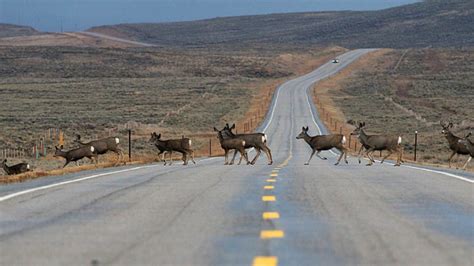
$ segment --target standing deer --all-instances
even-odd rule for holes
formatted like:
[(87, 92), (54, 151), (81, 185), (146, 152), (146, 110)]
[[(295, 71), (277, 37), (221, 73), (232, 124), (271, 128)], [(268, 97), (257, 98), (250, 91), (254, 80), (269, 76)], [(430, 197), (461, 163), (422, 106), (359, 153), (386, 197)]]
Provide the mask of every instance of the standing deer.
[[(262, 150), (264, 151), (267, 157), (269, 166), (273, 163), (271, 151), (267, 145), (267, 137), (265, 134), (261, 133), (233, 134), (232, 130), (236, 128), (234, 123), (231, 128), (227, 123), (222, 133), (224, 138), (237, 138), (241, 139), (245, 141), (245, 149), (252, 148), (256, 148), (254, 149), (258, 152), (254, 158), (250, 163), (250, 164), (254, 165)], [(237, 152), (236, 149), (234, 153), (234, 159)]]
[(89, 146), (93, 146), (95, 150), (94, 151), (95, 154), (100, 155), (106, 154), (108, 152), (113, 152), (117, 155), (117, 159), (116, 164), (118, 164), (123, 158), (123, 153), (119, 146), (120, 141), (118, 137), (109, 137), (97, 140), (92, 141), (85, 143), (81, 141), (81, 136), (76, 134), (76, 138), (75, 142), (76, 142), (82, 146), (85, 147)]
[[(230, 137), (224, 138), (224, 135), (226, 128), (222, 129), (224, 130), (218, 130), (218, 129), (214, 127), (214, 131), (217, 132), (218, 136), (222, 149), (224, 149), (225, 153), (225, 165), (231, 165), (235, 162), (234, 161), (236, 154), (236, 152), (240, 152), (240, 156), (241, 156), (238, 164), (240, 165), (243, 157), (246, 161), (248, 165), (251, 162), (249, 162), (247, 154), (245, 150), (246, 142), (246, 141), (238, 137)], [(234, 149), (235, 151), (233, 158), (229, 164), (228, 160), (228, 155), (230, 150), (231, 150)]]
[(453, 123), (450, 122), (447, 124), (443, 122), (440, 122), (440, 126), (441, 125), (443, 129), (441, 132), (445, 137), (447, 140), (452, 153), (448, 159), (449, 168), (451, 168), (451, 162), (454, 155), (457, 155), (456, 161), (458, 161), (459, 157), (459, 155), (470, 155), (469, 151), (466, 146), (462, 144), (459, 142), (462, 138), (459, 137), (454, 135), (451, 131), (452, 127), (453, 127)]
[(97, 165), (97, 163), (98, 155), (94, 147), (95, 146), (87, 145), (89, 146), (84, 146), (67, 151), (63, 151), (63, 145), (59, 148), (55, 146), (55, 152), (54, 157), (62, 157), (66, 159), (66, 161), (63, 167), (67, 166), (70, 162), (76, 162), (76, 166), (78, 162), (78, 161), (86, 157), (90, 159), (92, 163), (94, 157)]
[(170, 153), (170, 161), (169, 165), (172, 165), (173, 160), (172, 159), (172, 152), (174, 151), (182, 153), (184, 162), (183, 165), (188, 165), (188, 155), (190, 156), (193, 163), (195, 164), (194, 157), (194, 152), (191, 148), (192, 142), (189, 138), (184, 138), (184, 135), (181, 139), (161, 140), (161, 134), (157, 134), (156, 132), (153, 132), (149, 141), (154, 144), (158, 148), (160, 152), (159, 152), (158, 156), (163, 154), (162, 161), (164, 161), (164, 165), (168, 165), (165, 158), (165, 153), (168, 152)]
[(7, 175), (12, 175), (24, 173), (28, 171), (30, 171), (30, 165), (26, 163), (20, 163), (15, 165), (9, 166), (6, 164), (7, 160), (8, 159), (4, 159), (0, 164), (1, 167)]
[(310, 161), (316, 152), (316, 156), (323, 160), (327, 160), (327, 158), (319, 155), (321, 151), (328, 150), (335, 148), (341, 153), (338, 160), (334, 165), (338, 165), (343, 156), (346, 164), (348, 163), (347, 158), (347, 150), (345, 146), (346, 141), (346, 137), (341, 134), (322, 135), (310, 136), (308, 133), (309, 127), (302, 127), (302, 132), (295, 139), (303, 139), (311, 146), (312, 152), (309, 159), (304, 165), (309, 165)]
[(464, 164), (462, 169), (465, 170), (465, 169), (474, 156), (474, 144), (469, 138), (471, 135), (471, 133), (468, 133), (464, 138), (459, 140), (458, 142), (462, 145), (464, 145), (469, 152), (469, 157), (465, 164)]
[[(351, 134), (352, 135), (357, 135), (361, 143), (364, 147), (366, 151), (366, 155), (368, 158), (369, 162), (366, 166), (371, 166), (375, 161), (372, 156), (374, 151), (379, 151), (388, 150), (388, 155), (384, 156), (380, 163), (383, 163), (392, 153), (396, 152), (398, 154), (397, 159), (395, 166), (400, 166), (403, 161), (402, 157), (403, 153), (403, 147), (401, 144), (402, 140), (401, 136), (395, 137), (397, 136), (373, 135), (368, 135), (364, 132), (365, 122), (360, 122)], [(358, 155), (360, 164), (361, 153), (362, 149), (361, 148)], [(352, 121), (348, 122), (353, 125), (356, 124)]]

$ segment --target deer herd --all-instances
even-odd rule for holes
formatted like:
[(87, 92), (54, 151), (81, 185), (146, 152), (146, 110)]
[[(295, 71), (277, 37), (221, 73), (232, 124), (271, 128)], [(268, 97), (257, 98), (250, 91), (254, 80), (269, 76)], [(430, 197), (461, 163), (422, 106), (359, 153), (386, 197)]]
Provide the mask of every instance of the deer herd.
[[(225, 165), (234, 165), (236, 154), (240, 153), (239, 165), (244, 158), (247, 164), (254, 165), (263, 151), (267, 158), (267, 162), (270, 166), (273, 162), (271, 150), (268, 146), (268, 137), (262, 133), (255, 133), (237, 134), (233, 132), (235, 125), (226, 124), (222, 130), (214, 128), (221, 147), (224, 151)], [(372, 154), (376, 151), (385, 151), (389, 152), (382, 158), (381, 164), (392, 154), (397, 154), (395, 166), (400, 166), (403, 162), (403, 152), (402, 137), (398, 135), (370, 135), (365, 132), (365, 122), (356, 122), (349, 119), (348, 123), (355, 127), (350, 136), (357, 136), (361, 144), (358, 154), (359, 164), (364, 153), (368, 160), (367, 166), (372, 166), (375, 160)], [(81, 141), (81, 136), (77, 135), (75, 141), (78, 147), (65, 151), (63, 146), (55, 148), (54, 157), (61, 157), (65, 159), (64, 168), (71, 162), (76, 162), (87, 157), (92, 163), (98, 164), (98, 156), (111, 152), (117, 155), (116, 165), (122, 160), (123, 153), (119, 146), (121, 140), (117, 137), (110, 137), (87, 142)], [(305, 165), (309, 164), (314, 155), (323, 160), (328, 159), (319, 155), (321, 151), (335, 150), (339, 152), (339, 157), (335, 165), (339, 164), (342, 158), (347, 165), (347, 138), (341, 134), (334, 134), (310, 136), (308, 132), (310, 127), (305, 126), (295, 139), (303, 139), (310, 147), (312, 151), (308, 160)], [(158, 158), (161, 154), (161, 161), (170, 166), (173, 162), (172, 156), (173, 152), (181, 153), (183, 164), (187, 166), (189, 159), (195, 164), (194, 155), (191, 139), (183, 137), (178, 139), (162, 140), (160, 133), (152, 132), (149, 142), (158, 149)], [(449, 147), (452, 152), (448, 159), (449, 167), (451, 167), (453, 156), (468, 155), (468, 159), (461, 168), (465, 169), (474, 156), (474, 143), (470, 140), (471, 132), (462, 138), (454, 135), (451, 131), (453, 124), (441, 122), (442, 133), (448, 141)], [(1, 162), (1, 167), (7, 175), (21, 174), (30, 170), (30, 165), (25, 162), (10, 166), (7, 165), (7, 158)], [(257, 155), (249, 161), (247, 149), (255, 149)], [(228, 160), (229, 153), (234, 150), (232, 160)], [(169, 153), (169, 161), (166, 161), (165, 153)]]

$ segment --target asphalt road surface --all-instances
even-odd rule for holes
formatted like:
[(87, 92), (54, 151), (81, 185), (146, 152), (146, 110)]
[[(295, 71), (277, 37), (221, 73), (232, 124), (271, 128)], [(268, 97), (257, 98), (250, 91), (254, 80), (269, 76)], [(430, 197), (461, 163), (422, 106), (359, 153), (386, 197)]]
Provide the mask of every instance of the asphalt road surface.
[(315, 157), (309, 166), (305, 166), (310, 150), (306, 143), (295, 138), (303, 126), (309, 125), (311, 134), (317, 134), (317, 122), (321, 131), (325, 132), (308, 100), (307, 89), (313, 83), (338, 71), (370, 50), (355, 50), (340, 56), (340, 64), (327, 63), (313, 72), (283, 84), (274, 98), (273, 108), (261, 128), (268, 136), (275, 162), (272, 166), (266, 165), (266, 159), (263, 155), (254, 166), (223, 166), (223, 158), (201, 159), (196, 166), (164, 166), (160, 164), (99, 170), (58, 177), (49, 177), (24, 183), (0, 187), (0, 265), (277, 265), (350, 265), (354, 264), (387, 265), (474, 265), (474, 195), (472, 174), (454, 171), (448, 172), (411, 166), (394, 167), (389, 164), (377, 164), (369, 168), (351, 158), (348, 165), (334, 166), (336, 155), (325, 151), (328, 160), (324, 161)]

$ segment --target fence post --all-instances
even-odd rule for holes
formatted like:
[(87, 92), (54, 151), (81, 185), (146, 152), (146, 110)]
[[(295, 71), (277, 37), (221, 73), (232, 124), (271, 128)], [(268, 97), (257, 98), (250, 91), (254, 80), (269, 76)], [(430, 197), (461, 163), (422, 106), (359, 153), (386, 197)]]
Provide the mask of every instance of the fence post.
[(415, 131), (415, 137), (414, 152), (414, 160), (416, 163), (417, 159), (417, 141), (418, 131)]
[(128, 129), (128, 140), (129, 144), (128, 142), (129, 150), (128, 154), (129, 156), (129, 162), (131, 162), (132, 154), (132, 149), (131, 136), (132, 132), (131, 129)]
[(209, 157), (212, 157), (212, 139), (209, 139)]

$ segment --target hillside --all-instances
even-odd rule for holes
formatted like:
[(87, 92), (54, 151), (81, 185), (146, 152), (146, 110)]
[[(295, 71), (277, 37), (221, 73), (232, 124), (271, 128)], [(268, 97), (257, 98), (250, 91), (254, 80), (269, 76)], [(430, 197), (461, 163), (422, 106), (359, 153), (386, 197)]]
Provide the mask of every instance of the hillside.
[(34, 29), (34, 28), (26, 26), (15, 25), (11, 24), (6, 24), (0, 23), (0, 38), (6, 37), (27, 36), (39, 34), (39, 32)]
[(98, 32), (168, 46), (237, 45), (263, 45), (267, 44), (278, 45), (340, 45), (348, 48), (381, 47), (399, 48), (432, 46), (437, 47), (461, 47), (474, 45), (474, 1), (468, 0), (431, 0), (414, 4), (376, 11), (353, 12), (349, 11), (341, 12), (323, 12), (278, 14), (219, 18), (189, 22), (165, 23), (125, 24), (90, 28), (89, 31)]

